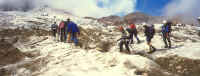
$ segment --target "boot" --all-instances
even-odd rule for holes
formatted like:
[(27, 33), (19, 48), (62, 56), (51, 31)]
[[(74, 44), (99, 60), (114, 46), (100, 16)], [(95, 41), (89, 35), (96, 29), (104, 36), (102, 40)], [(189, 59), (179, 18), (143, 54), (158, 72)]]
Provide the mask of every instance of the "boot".
[(156, 48), (152, 46), (150, 46), (150, 51), (148, 53), (150, 54), (155, 52), (156, 50)]
[(164, 48), (168, 48), (168, 46), (166, 44)]
[(171, 48), (171, 46), (167, 47), (170, 48)]
[(153, 51), (152, 49), (152, 51), (155, 52), (157, 49), (156, 48), (152, 46)]
[(142, 42), (139, 40), (138, 43), (139, 44)]
[(169, 44), (168, 48), (171, 48), (171, 42), (169, 42)]

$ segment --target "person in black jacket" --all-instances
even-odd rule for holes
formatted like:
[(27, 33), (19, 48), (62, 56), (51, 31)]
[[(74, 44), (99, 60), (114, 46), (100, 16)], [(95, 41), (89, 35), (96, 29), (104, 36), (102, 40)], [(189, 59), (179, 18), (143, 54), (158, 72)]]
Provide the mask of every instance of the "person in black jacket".
[(144, 32), (146, 37), (147, 45), (149, 46), (149, 50), (151, 50), (147, 53), (152, 53), (156, 51), (156, 48), (151, 44), (151, 40), (152, 40), (155, 34), (155, 32), (154, 25), (150, 26), (144, 25)]
[(53, 36), (56, 37), (57, 30), (58, 28), (58, 26), (55, 21), (54, 24), (51, 25), (51, 28)]

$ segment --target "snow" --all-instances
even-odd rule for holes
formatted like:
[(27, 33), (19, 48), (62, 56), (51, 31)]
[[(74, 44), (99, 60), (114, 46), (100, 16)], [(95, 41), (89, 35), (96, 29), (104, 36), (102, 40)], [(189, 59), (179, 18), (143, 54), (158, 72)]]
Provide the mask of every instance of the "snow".
[[(131, 54), (131, 55), (120, 53), (116, 40), (120, 38), (120, 32), (115, 31), (116, 27), (112, 26), (104, 27), (102, 23), (98, 23), (96, 20), (85, 19), (68, 14), (64, 13), (61, 11), (56, 12), (55, 9), (48, 8), (42, 12), (37, 10), (26, 13), (19, 12), (15, 13), (16, 12), (12, 12), (6, 13), (16, 18), (11, 20), (11, 24), (12, 22), (16, 27), (20, 27), (24, 26), (28, 28), (32, 26), (44, 26), (43, 30), (44, 29), (49, 29), (50, 24), (55, 21), (58, 23), (62, 20), (66, 20), (67, 18), (71, 18), (71, 20), (75, 22), (84, 29), (96, 29), (100, 30), (104, 33), (112, 35), (103, 35), (101, 41), (112, 41), (115, 43), (108, 52), (103, 53), (98, 50), (96, 45), (94, 45), (99, 43), (91, 43), (91, 47), (94, 49), (84, 49), (79, 47), (75, 47), (72, 43), (64, 43), (56, 41), (53, 37), (47, 36), (34, 36), (30, 37), (30, 41), (26, 43), (21, 43), (19, 42), (14, 45), (23, 52), (37, 51), (42, 55), (36, 58), (45, 57), (48, 62), (45, 66), (41, 67), (37, 72), (41, 73), (37, 76), (109, 76), (113, 75), (118, 76), (139, 76), (134, 74), (135, 70), (140, 69), (147, 70), (151, 70), (151, 68), (160, 68), (160, 66), (152, 60), (148, 58), (139, 55)], [(152, 41), (152, 45), (154, 45), (159, 51), (151, 55), (154, 58), (164, 57), (172, 55), (176, 55), (193, 59), (200, 59), (200, 39), (195, 33), (194, 27), (188, 26), (187, 24), (186, 28), (180, 28), (172, 32), (172, 36), (176, 36), (181, 39), (172, 38), (172, 49), (163, 49), (164, 44), (162, 40), (161, 33), (157, 33)], [(131, 50), (133, 52), (148, 52), (148, 47), (145, 40), (146, 40), (143, 33), (138, 36), (142, 40), (141, 44), (133, 44)], [(46, 24), (41, 25), (30, 24), (27, 21), (41, 22)], [(160, 30), (162, 25), (163, 24), (155, 24), (155, 29)], [(29, 73), (29, 70), (25, 71), (26, 69), (21, 68), (18, 72), (20, 73), (22, 72)], [(141, 25), (137, 28), (143, 28)], [(44, 13), (49, 15), (44, 16)], [(197, 42), (193, 42), (194, 39)], [(175, 42), (179, 40), (181, 42)], [(32, 45), (35, 48), (31, 48)], [(111, 30), (113, 32), (108, 32)], [(56, 16), (56, 19), (53, 17)]]
[(200, 17), (197, 18), (200, 19)]
[(200, 31), (200, 27), (196, 27), (197, 30)]
[(160, 57), (164, 57), (168, 56), (177, 55), (181, 57), (184, 57), (192, 59), (200, 59), (200, 50), (199, 52), (200, 46), (199, 47), (200, 44), (198, 43), (190, 43), (192, 44), (188, 44), (184, 45), (184, 47), (177, 48), (169, 50), (165, 53), (163, 54), (164, 53), (160, 54), (162, 53), (155, 55), (157, 58)]

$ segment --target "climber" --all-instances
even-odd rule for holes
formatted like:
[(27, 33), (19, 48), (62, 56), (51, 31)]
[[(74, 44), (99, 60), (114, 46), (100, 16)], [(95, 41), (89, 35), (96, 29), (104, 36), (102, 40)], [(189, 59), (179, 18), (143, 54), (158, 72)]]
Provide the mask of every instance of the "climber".
[(138, 34), (136, 26), (134, 23), (130, 23), (129, 21), (129, 25), (130, 24), (128, 29), (127, 30), (130, 34), (129, 35), (130, 39), (130, 43), (133, 44), (133, 36), (137, 39), (137, 43), (140, 43), (141, 42), (140, 39), (139, 39), (137, 34)]
[(58, 26), (55, 21), (54, 24), (51, 25), (52, 34), (56, 39), (56, 35), (58, 28)]
[(149, 46), (149, 50), (151, 50), (147, 53), (152, 53), (156, 51), (156, 48), (151, 44), (151, 40), (152, 40), (155, 34), (155, 32), (154, 25), (149, 26), (145, 24), (143, 24), (144, 28), (144, 32), (146, 37), (147, 45)]
[(129, 41), (130, 37), (126, 35), (128, 34), (126, 32), (123, 27), (124, 26), (119, 26), (119, 29), (122, 34), (122, 37), (118, 40), (116, 40), (121, 42), (119, 42), (120, 52), (123, 52), (123, 46), (125, 45), (126, 48), (128, 53), (130, 54), (131, 53), (128, 45), (129, 45)]
[(74, 42), (77, 47), (78, 43), (77, 35), (80, 35), (80, 31), (77, 25), (78, 24), (73, 23), (75, 22), (70, 21), (70, 19), (68, 19), (68, 23), (67, 26), (68, 24), (67, 29), (67, 34), (70, 34), (71, 35), (71, 39), (67, 42), (75, 41)]
[(63, 20), (62, 20), (59, 25), (59, 29), (60, 39), (61, 42), (65, 42), (66, 40), (66, 33), (65, 24)]
[(68, 24), (70, 21), (69, 17), (65, 22), (64, 20), (65, 30), (66, 28), (65, 33), (66, 31), (65, 35), (65, 39), (67, 42), (70, 41), (71, 34), (69, 32), (68, 34), (67, 27), (68, 29)]
[[(163, 40), (165, 44), (165, 48), (171, 48), (171, 42), (170, 38), (171, 28), (172, 23), (168, 21), (163, 21), (162, 32)], [(167, 42), (168, 42), (168, 43), (167, 44)]]

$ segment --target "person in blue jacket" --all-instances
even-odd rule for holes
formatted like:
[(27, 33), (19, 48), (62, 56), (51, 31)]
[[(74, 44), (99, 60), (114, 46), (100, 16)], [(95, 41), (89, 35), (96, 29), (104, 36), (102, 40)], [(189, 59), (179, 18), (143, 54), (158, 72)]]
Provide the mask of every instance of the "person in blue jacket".
[(74, 45), (78, 45), (78, 42), (77, 35), (80, 35), (80, 31), (77, 25), (78, 24), (73, 23), (75, 22), (70, 21), (70, 19), (67, 20), (69, 20), (67, 28), (67, 34), (70, 34), (71, 36), (71, 41), (72, 41), (76, 44)]
[(162, 27), (162, 32), (163, 40), (165, 44), (165, 48), (171, 48), (171, 42), (170, 38), (171, 28), (172, 23), (170, 22), (164, 22), (164, 25)]

